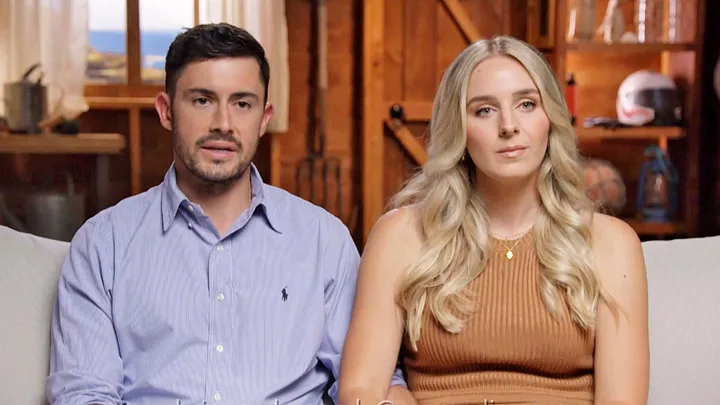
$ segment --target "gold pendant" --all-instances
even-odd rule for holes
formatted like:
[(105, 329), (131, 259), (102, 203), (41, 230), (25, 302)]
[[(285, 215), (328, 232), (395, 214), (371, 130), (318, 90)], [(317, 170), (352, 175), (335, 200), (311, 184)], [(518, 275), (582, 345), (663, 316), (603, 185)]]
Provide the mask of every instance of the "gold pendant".
[(510, 260), (514, 257), (514, 255), (512, 251), (508, 250), (508, 252), (506, 254), (507, 259)]

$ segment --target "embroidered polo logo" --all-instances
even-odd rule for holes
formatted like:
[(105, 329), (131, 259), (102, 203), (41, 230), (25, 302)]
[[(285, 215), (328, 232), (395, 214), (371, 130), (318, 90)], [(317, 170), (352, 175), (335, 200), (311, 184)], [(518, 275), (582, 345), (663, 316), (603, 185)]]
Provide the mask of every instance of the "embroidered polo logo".
[(281, 292), (282, 296), (281, 297), (282, 301), (287, 301), (288, 297), (287, 288), (287, 286), (283, 288)]

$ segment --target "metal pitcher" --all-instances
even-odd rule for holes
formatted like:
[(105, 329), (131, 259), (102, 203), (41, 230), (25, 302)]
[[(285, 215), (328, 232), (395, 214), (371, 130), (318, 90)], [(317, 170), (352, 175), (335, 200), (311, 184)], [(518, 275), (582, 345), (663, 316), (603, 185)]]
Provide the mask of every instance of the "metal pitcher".
[(15, 133), (24, 133), (35, 134), (41, 132), (40, 123), (47, 117), (48, 111), (48, 91), (46, 86), (42, 84), (43, 74), (35, 81), (31, 81), (29, 77), (40, 65), (39, 63), (30, 67), (22, 77), (20, 81), (8, 83), (4, 84), (4, 89), (5, 105), (7, 125), (10, 132)]
[(27, 195), (25, 199), (25, 222), (15, 216), (0, 194), (0, 217), (12, 228), (18, 231), (56, 240), (70, 242), (76, 232), (83, 224), (85, 220), (85, 204), (86, 194), (75, 191), (72, 176), (66, 172), (67, 192), (44, 191)]

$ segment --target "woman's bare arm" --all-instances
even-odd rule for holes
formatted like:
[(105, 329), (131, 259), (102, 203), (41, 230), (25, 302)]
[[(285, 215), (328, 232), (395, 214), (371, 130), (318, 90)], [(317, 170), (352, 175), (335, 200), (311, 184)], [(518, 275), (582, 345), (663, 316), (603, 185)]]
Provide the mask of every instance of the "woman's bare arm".
[(375, 405), (386, 399), (392, 374), (395, 369), (404, 330), (404, 321), (402, 313), (396, 302), (397, 281), (406, 269), (418, 256), (421, 244), (416, 229), (414, 213), (410, 208), (390, 211), (378, 220), (369, 237), (362, 256), (352, 317), (344, 346), (339, 382), (339, 401), (344, 405)]
[(600, 405), (646, 405), (649, 383), (648, 296), (644, 258), (640, 240), (632, 228), (621, 220), (603, 215), (596, 215), (593, 228), (595, 257), (601, 281), (618, 306), (616, 315), (603, 299), (598, 303), (596, 338), (595, 365), (595, 404)]

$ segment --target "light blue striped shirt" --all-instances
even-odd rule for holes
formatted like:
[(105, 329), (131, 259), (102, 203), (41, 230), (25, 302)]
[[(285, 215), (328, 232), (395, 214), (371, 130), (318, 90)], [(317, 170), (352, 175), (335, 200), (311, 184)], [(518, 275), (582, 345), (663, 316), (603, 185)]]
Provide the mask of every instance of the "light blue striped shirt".
[[(320, 208), (275, 187), (263, 183), (255, 167), (251, 166), (253, 195), (250, 208), (239, 217), (226, 236), (222, 238), (199, 206), (190, 202), (177, 187), (174, 166), (169, 169), (163, 183), (143, 193), (124, 200), (87, 221), (77, 233), (62, 268), (51, 331), (52, 345), (47, 391), (51, 405), (119, 404), (146, 405), (254, 404), (319, 404), (328, 382), (338, 377), (341, 354), (352, 307), (359, 260), (358, 250), (342, 222)], [(405, 385), (398, 369), (392, 383)], [(336, 388), (334, 383), (329, 395), (336, 400)]]

